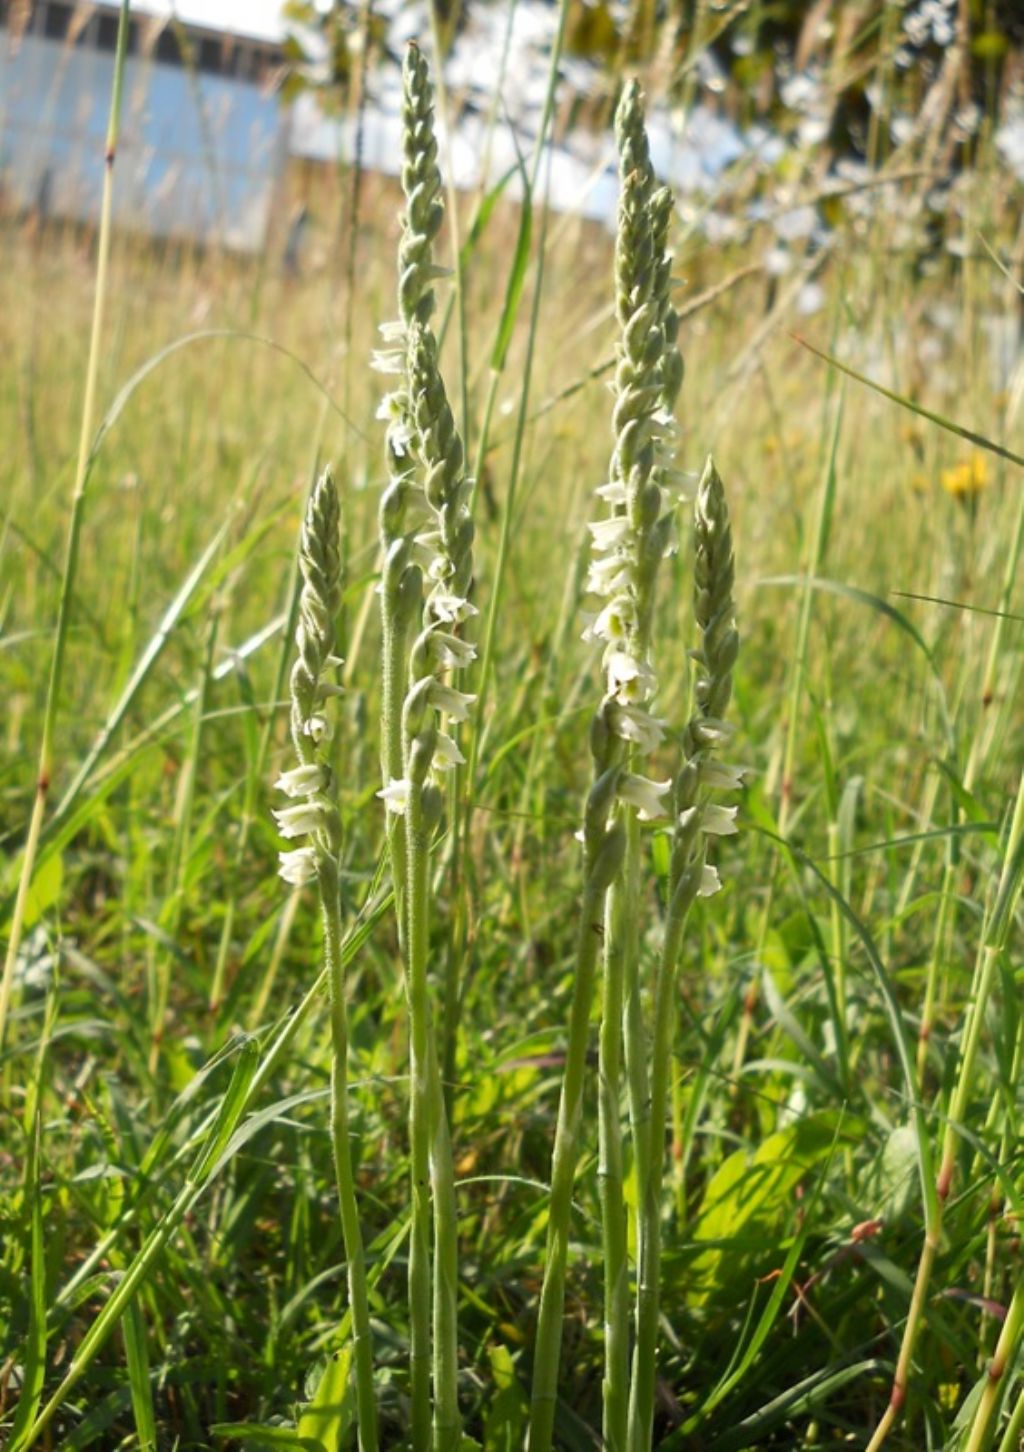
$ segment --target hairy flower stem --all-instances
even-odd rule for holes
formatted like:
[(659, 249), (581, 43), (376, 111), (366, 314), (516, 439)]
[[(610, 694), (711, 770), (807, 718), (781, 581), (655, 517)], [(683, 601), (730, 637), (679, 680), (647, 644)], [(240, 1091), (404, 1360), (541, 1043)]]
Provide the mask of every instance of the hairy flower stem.
[(405, 822), (407, 910), (406, 923), (407, 994), (410, 1025), (410, 1101), (409, 1124), (412, 1185), (412, 1207), (409, 1264), (411, 1422), (410, 1433), (414, 1452), (426, 1452), (431, 1443), (431, 1200), (432, 1089), (430, 1008), (427, 972), (427, 918), (429, 839), (422, 821), (422, 807), (417, 794), (409, 802)]
[(629, 1281), (627, 1212), (624, 1194), (620, 1080), (622, 1056), (625, 962), (629, 929), (629, 899), (621, 881), (610, 888), (605, 905), (603, 972), (599, 1045), (599, 1180), (601, 1195), (602, 1245), (604, 1260), (604, 1315), (603, 1442), (608, 1452), (622, 1452), (625, 1446), (629, 1392)]
[(305, 512), (300, 541), (299, 561), (303, 582), (296, 635), (297, 656), (291, 672), (291, 734), (298, 765), (281, 776), (278, 785), (294, 804), (274, 813), (283, 836), (308, 838), (308, 846), (282, 855), (282, 873), (296, 885), (315, 875), (322, 910), (332, 1043), (330, 1128), (347, 1273), (352, 1328), (359, 1452), (378, 1452), (378, 1433), (366, 1272), (350, 1143), (347, 1070), (348, 1042), (339, 865), (343, 841), (335, 777), (329, 758), (330, 724), (326, 712), (337, 688), (323, 678), (335, 659), (335, 621), (340, 604), (339, 505), (333, 478), (326, 471), (314, 486)]
[(694, 522), (694, 611), (702, 642), (694, 655), (697, 668), (694, 711), (684, 733), (683, 761), (674, 790), (675, 823), (669, 874), (669, 900), (665, 935), (655, 981), (652, 1017), (649, 1090), (643, 1121), (634, 1126), (638, 1192), (636, 1330), (628, 1425), (628, 1452), (648, 1452), (652, 1441), (660, 1292), (661, 1220), (666, 1157), (665, 1130), (669, 1105), (678, 967), (688, 914), (705, 881), (706, 835), (721, 810), (707, 801), (707, 789), (723, 785), (721, 770), (711, 758), (721, 736), (739, 640), (734, 621), (734, 566), (731, 529), (723, 487), (712, 460), (708, 459), (698, 489)]
[(373, 1344), (369, 1313), (364, 1252), (350, 1143), (348, 1104), (348, 1034), (342, 949), (343, 937), (337, 862), (330, 854), (322, 853), (318, 855), (318, 878), (324, 928), (324, 954), (328, 977), (332, 1055), (330, 1088), (331, 1104), (331, 1137), (347, 1271), (349, 1302), (351, 1309), (359, 1452), (376, 1452), (379, 1443), (373, 1371)]
[(957, 1150), (974, 1083), (974, 1068), (989, 999), (1005, 949), (1024, 877), (1024, 775), (1020, 778), (994, 905), (977, 960), (969, 999), (959, 1064), (942, 1140), (941, 1157), (936, 1179), (933, 1205), (926, 1217), (925, 1238), (888, 1404), (868, 1445), (867, 1452), (876, 1452), (884, 1443), (904, 1405), (916, 1342), (927, 1301), (931, 1275), (941, 1238), (945, 1206), (951, 1190), (956, 1167)]
[(561, 1349), (565, 1281), (573, 1188), (579, 1156), (579, 1142), (590, 1018), (595, 994), (597, 962), (608, 883), (620, 863), (623, 844), (621, 833), (613, 830), (596, 849), (593, 841), (586, 846), (585, 887), (582, 900), (566, 1058), (553, 1154), (545, 1269), (534, 1348), (534, 1360), (528, 1452), (551, 1452)]
[(63, 684), (63, 673), (80, 547), (87, 488), (93, 462), (92, 443), (97, 380), (106, 300), (111, 231), (114, 167), (119, 137), (123, 80), (129, 28), (129, 0), (122, 0), (117, 36), (112, 89), (104, 156), (104, 172), (97, 249), (96, 280), (75, 476), (53, 654), (51, 662), (37, 770), (34, 801), (27, 834), (0, 985), (0, 1050), (4, 1041), (26, 912), (54, 768), (54, 737)]
[(660, 1295), (661, 1217), (664, 1154), (661, 1143), (652, 1144), (652, 1133), (665, 1123), (670, 1085), (678, 965), (688, 915), (695, 897), (696, 883), (677, 889), (670, 906), (655, 987), (653, 1009), (654, 1038), (652, 1048), (650, 1087), (650, 1111), (646, 1126), (646, 1177), (640, 1171), (640, 1155), (637, 1151), (639, 1199), (639, 1215), (645, 1231), (638, 1245), (636, 1297), (636, 1336), (630, 1392), (628, 1452), (649, 1452), (652, 1435)]

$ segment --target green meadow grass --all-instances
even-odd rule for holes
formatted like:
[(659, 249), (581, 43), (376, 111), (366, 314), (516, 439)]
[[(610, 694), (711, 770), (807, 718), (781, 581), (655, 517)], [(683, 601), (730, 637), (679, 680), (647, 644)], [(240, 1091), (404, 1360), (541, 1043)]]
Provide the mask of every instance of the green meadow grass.
[[(274, 265), (163, 250), (114, 236), (96, 389), (99, 436), (85, 502), (49, 793), (2, 1055), (0, 1406), (5, 1425), (55, 1448), (343, 1445), (352, 1428), (345, 1276), (328, 1133), (330, 1036), (316, 912), (279, 881), (270, 783), (287, 765), (297, 526), (313, 477), (331, 463), (342, 506), (340, 774), (353, 1133), (384, 1446), (402, 1446), (407, 1424), (408, 1072), (404, 993), (385, 864), (378, 733), (377, 501), (385, 478), (379, 380), (366, 367), (378, 323), (393, 316), (396, 195), (372, 187), (357, 237), (357, 293), (347, 297), (323, 230), (324, 265), (285, 280)], [(662, 1355), (654, 1439), (667, 1449), (865, 1445), (888, 1402), (952, 1102), (955, 1167), (893, 1448), (963, 1446), (1020, 1275), (1020, 818), (1023, 596), (1020, 587), (1022, 375), (993, 371), (986, 328), (1020, 301), (974, 229), (1005, 257), (996, 178), (978, 173), (963, 257), (893, 253), (884, 231), (841, 226), (817, 276), (824, 306), (806, 319), (760, 269), (767, 236), (721, 250), (680, 228), (683, 468), (714, 452), (733, 514), (742, 651), (734, 680), (735, 759), (750, 765), (739, 834), (717, 854), (725, 890), (693, 911), (684, 951), (672, 1102), (671, 1209), (662, 1230)], [(611, 240), (573, 218), (535, 214), (532, 240), (501, 202), (475, 236), (463, 199), (465, 372), (452, 315), (442, 345), (449, 378), (464, 378), (468, 458), (490, 422), (477, 484), (476, 597), (486, 611), (504, 533), (506, 560), (482, 718), (472, 744), (456, 891), (444, 835), (432, 855), (432, 979), (443, 996), (447, 954), (457, 953), (458, 1028), (447, 1063), (459, 1207), (459, 1390), (467, 1431), (488, 1450), (523, 1446), (580, 885), (576, 831), (590, 767), (586, 727), (600, 685), (578, 616), (593, 489), (608, 476)], [(29, 816), (59, 600), (95, 282), (90, 239), (69, 231), (35, 242), (13, 223), (0, 234), (0, 686), (0, 927), (6, 946)], [(570, 1247), (556, 1444), (581, 1451), (600, 1445), (602, 1275), (596, 1091), (591, 1077)], [(688, 716), (691, 563), (685, 544), (662, 568), (657, 619), (661, 714), (677, 739)], [(972, 1073), (953, 1099), (975, 961), (990, 965)], [(1002, 1410), (1019, 1408), (1019, 1332), (1011, 1312)], [(661, 906), (651, 891), (640, 946), (645, 970), (655, 961)], [(884, 397), (800, 345), (795, 333), (905, 400)], [(516, 424), (526, 354), (533, 367), (523, 426)], [(1017, 1447), (1021, 1411), (995, 1442)], [(531, 319), (543, 243), (543, 292)]]

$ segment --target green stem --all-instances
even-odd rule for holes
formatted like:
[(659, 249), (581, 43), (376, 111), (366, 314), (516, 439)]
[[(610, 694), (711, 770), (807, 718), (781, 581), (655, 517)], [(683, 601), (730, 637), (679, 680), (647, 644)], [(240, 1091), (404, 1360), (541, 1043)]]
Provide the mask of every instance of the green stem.
[(551, 1452), (561, 1347), (565, 1279), (574, 1182), (579, 1156), (583, 1092), (590, 1019), (595, 990), (596, 967), (606, 889), (588, 879), (582, 901), (567, 1049), (553, 1155), (545, 1269), (534, 1348), (534, 1360), (528, 1452)]
[(373, 1348), (367, 1292), (366, 1269), (350, 1143), (347, 1070), (348, 1036), (337, 859), (329, 853), (318, 853), (318, 878), (324, 925), (324, 949), (328, 980), (332, 1045), (331, 1092), (331, 1136), (347, 1271), (352, 1326), (359, 1452), (375, 1452), (379, 1445), (373, 1368)]
[[(411, 788), (406, 814), (407, 890), (406, 940), (411, 1050), (410, 1136), (413, 1180), (412, 1227), (409, 1280), (412, 1347), (411, 1364), (413, 1391), (413, 1447), (430, 1446), (430, 1375), (432, 1367), (434, 1400), (433, 1452), (457, 1452), (461, 1434), (458, 1406), (457, 1275), (457, 1218), (450, 1139), (437, 1062), (427, 975), (429, 920), (429, 832), (424, 818), (422, 785)], [(434, 1231), (434, 1268), (431, 1276), (430, 1247), (432, 1220)], [(431, 1286), (433, 1281), (433, 1336), (431, 1332)]]
[(605, 910), (604, 963), (599, 1044), (599, 1176), (603, 1241), (605, 1340), (603, 1394), (603, 1445), (610, 1452), (622, 1452), (626, 1444), (629, 1391), (629, 1283), (627, 1213), (623, 1185), (623, 1154), (621, 1124), (621, 1083), (624, 982), (630, 902), (627, 888), (620, 878), (608, 892)]
[(636, 1330), (629, 1414), (628, 1452), (649, 1452), (652, 1436), (658, 1340), (662, 1196), (666, 1165), (665, 1128), (668, 1112), (674, 1035), (677, 973), (684, 931), (694, 895), (690, 889), (675, 894), (668, 913), (664, 941), (655, 981), (650, 1082), (650, 1105), (647, 1132), (646, 1176), (641, 1178), (638, 1170), (639, 1216), (644, 1232), (638, 1239), (638, 1267), (636, 1301)]
[(1005, 1430), (999, 1448), (999, 1452), (1020, 1452), (1021, 1440), (1024, 1435), (1024, 1389), (1019, 1396)]
[(427, 970), (428, 842), (422, 823), (421, 789), (411, 790), (405, 821), (406, 871), (405, 942), (410, 1041), (410, 1086), (409, 1131), (411, 1168), (411, 1222), (408, 1282), (410, 1317), (410, 1340), (411, 1444), (414, 1452), (427, 1452), (431, 1444), (431, 1224), (430, 1161), (431, 1131), (429, 1046), (430, 1042), (430, 1009)]
[(110, 107), (104, 154), (104, 173), (98, 239), (96, 281), (76, 469), (54, 647), (48, 684), (34, 798), (0, 988), (0, 1046), (2, 1050), (11, 999), (14, 974), (54, 765), (53, 750), (56, 720), (60, 702), (71, 609), (78, 563), (87, 486), (93, 460), (91, 448), (100, 347), (105, 308), (110, 247), (114, 165), (119, 135), (124, 66), (127, 44), (130, 0), (122, 0), (117, 39)]
[(988, 1369), (988, 1377), (976, 1410), (964, 1452), (984, 1452), (989, 1446), (995, 1430), (995, 1423), (1006, 1386), (1006, 1373), (1016, 1359), (1024, 1332), (1024, 1279), (1020, 1279), (1017, 1284)]
[(994, 906), (974, 973), (957, 1076), (943, 1134), (941, 1159), (932, 1204), (927, 1216), (925, 1241), (917, 1272), (909, 1315), (905, 1326), (888, 1406), (866, 1450), (874, 1452), (883, 1445), (904, 1404), (914, 1349), (927, 1298), (931, 1273), (941, 1236), (944, 1208), (953, 1182), (959, 1138), (973, 1085), (975, 1060), (996, 971), (1006, 945), (1024, 870), (1024, 775), (1019, 784)]

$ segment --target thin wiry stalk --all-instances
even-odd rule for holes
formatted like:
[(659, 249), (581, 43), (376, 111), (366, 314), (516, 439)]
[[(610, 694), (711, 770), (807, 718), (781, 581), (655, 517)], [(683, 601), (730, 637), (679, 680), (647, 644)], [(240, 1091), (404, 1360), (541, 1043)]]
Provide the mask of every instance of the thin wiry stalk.
[[(625, 1449), (629, 1406), (629, 1269), (622, 1173), (621, 1113), (622, 1013), (628, 1003), (627, 1065), (632, 1119), (639, 1125), (647, 1098), (643, 1023), (636, 969), (640, 847), (639, 821), (663, 814), (661, 800), (672, 784), (651, 781), (632, 770), (639, 758), (660, 744), (663, 724), (645, 710), (656, 685), (649, 654), (657, 569), (669, 539), (672, 515), (663, 512), (665, 484), (677, 477), (671, 467), (672, 411), (682, 379), (682, 362), (675, 345), (678, 321), (669, 301), (670, 259), (666, 246), (673, 205), (669, 191), (656, 188), (648, 151), (639, 86), (632, 82), (625, 90), (616, 119), (622, 181), (615, 263), (616, 311), (620, 327), (613, 422), (615, 444), (608, 480), (597, 492), (612, 512), (590, 526), (595, 547), (586, 590), (605, 599), (586, 636), (604, 642), (605, 693), (590, 732), (595, 782), (584, 821), (584, 937), (579, 947), (567, 1058), (554, 1155), (548, 1248), (535, 1355), (530, 1447), (549, 1446), (556, 1387), (571, 1187), (578, 1156), (578, 1123), (587, 1022), (596, 960), (588, 914), (604, 915), (604, 978), (599, 1065), (600, 1177), (604, 1242), (605, 1299), (604, 1442), (610, 1449)], [(615, 868), (597, 890), (591, 879), (613, 850)], [(643, 1135), (634, 1137), (638, 1177), (646, 1183)]]
[(1008, 938), (1024, 875), (1024, 776), (1020, 778), (993, 909), (974, 971), (957, 1074), (944, 1130), (932, 1208), (926, 1218), (925, 1237), (895, 1370), (889, 1403), (868, 1445), (867, 1452), (875, 1452), (883, 1445), (905, 1403), (913, 1355), (926, 1305), (933, 1266), (941, 1240), (945, 1205), (952, 1187), (961, 1130), (973, 1087), (975, 1063), (988, 1003)]
[[(625, 530), (618, 581), (591, 578), (591, 587), (611, 596), (611, 606), (599, 616), (598, 632), (607, 642), (608, 692), (618, 700), (617, 727), (626, 740), (626, 766), (634, 771), (642, 753), (660, 740), (660, 724), (649, 717), (631, 718), (656, 690), (650, 655), (658, 567), (667, 543), (670, 516), (663, 513), (663, 487), (671, 464), (672, 412), (682, 379), (682, 362), (675, 344), (679, 323), (669, 300), (671, 258), (666, 247), (673, 208), (670, 191), (658, 188), (650, 160), (640, 89), (634, 81), (625, 88), (616, 116), (621, 186), (615, 260), (616, 314), (619, 325), (613, 422), (615, 445), (606, 494), (615, 511), (605, 531)], [(649, 1098), (646, 1041), (638, 966), (642, 844), (636, 810), (625, 801), (617, 809), (623, 821), (626, 845), (623, 871), (610, 887), (606, 919), (601, 1045), (599, 1115), (603, 1165), (602, 1215), (605, 1237), (605, 1321), (604, 1440), (613, 1452), (626, 1446), (629, 1400), (629, 1313), (626, 1214), (621, 1175), (621, 1063), (624, 1055), (638, 1184), (647, 1183), (649, 1138), (643, 1124)], [(623, 1009), (626, 1016), (625, 1045), (622, 1034)]]
[(1016, 1358), (1024, 1333), (1024, 1279), (1018, 1279), (994, 1352), (988, 1367), (987, 1380), (975, 1413), (963, 1452), (985, 1452), (991, 1442), (1002, 1401), (1007, 1389), (1007, 1374)]
[[(381, 412), (388, 420), (386, 446), (389, 480), (379, 506), (379, 524), (384, 561), (380, 588), (382, 643), (381, 766), (385, 792), (405, 775), (402, 710), (407, 687), (409, 635), (422, 600), (422, 574), (414, 555), (410, 515), (416, 491), (411, 391), (408, 363), (408, 329), (415, 323), (426, 323), (434, 308), (432, 247), (442, 222), (441, 182), (433, 124), (433, 98), (426, 61), (416, 46), (409, 46), (403, 64), (402, 138), (403, 158), (401, 177), (405, 201), (398, 257), (398, 320), (384, 329), (386, 341), (397, 346), (381, 360), (385, 368), (398, 374), (398, 386), (384, 401)], [(401, 812), (388, 811), (386, 825), (399, 940), (405, 958), (410, 1025), (410, 1134), (412, 1217), (409, 1257), (411, 1443), (416, 1452), (425, 1452), (430, 1443), (431, 1401), (429, 1126), (424, 1107), (429, 1100), (427, 1010), (411, 951), (407, 894), (410, 856), (415, 856), (417, 873), (425, 869), (425, 847), (413, 853), (407, 817)], [(419, 945), (423, 924), (416, 922), (416, 958), (425, 962), (425, 947)], [(419, 831), (421, 807), (412, 813)]]
[[(475, 609), (471, 604), (473, 523), (467, 507), (470, 487), (463, 468), (463, 452), (438, 367), (436, 342), (428, 321), (433, 309), (431, 246), (441, 221), (440, 185), (432, 120), (432, 95), (425, 62), (415, 46), (406, 55), (403, 112), (403, 186), (407, 199), (399, 261), (399, 320), (383, 330), (394, 347), (376, 359), (381, 371), (398, 373), (401, 384), (381, 405), (387, 419), (390, 483), (381, 503), (380, 518), (385, 557), (382, 593), (384, 676), (382, 762), (393, 872), (406, 968), (410, 1026), (410, 1152), (412, 1164), (412, 1220), (409, 1262), (411, 1431), (414, 1448), (427, 1447), (431, 1436), (430, 1377), (433, 1370), (433, 1436), (435, 1448), (456, 1447), (461, 1436), (457, 1390), (457, 1216), (447, 1112), (442, 1091), (427, 973), (429, 945), (429, 849), (444, 803), (434, 775), (463, 760), (455, 741), (435, 724), (434, 715), (463, 721), (472, 698), (445, 685), (445, 676), (471, 662), (474, 648), (454, 632)], [(406, 516), (423, 508), (432, 519), (429, 531), (417, 537)], [(409, 633), (419, 603), (423, 604), (422, 630), (409, 649)], [(425, 599), (422, 560), (431, 585)], [(430, 1250), (432, 1217), (434, 1229), (433, 1277)]]
[[(438, 367), (436, 341), (428, 325), (417, 321), (409, 327), (407, 372), (413, 445), (423, 483), (423, 500), (435, 524), (420, 543), (431, 556), (426, 573), (432, 585), (423, 602), (423, 628), (410, 651), (409, 689), (402, 707), (402, 778), (390, 781), (382, 794), (391, 812), (406, 818), (407, 965), (411, 1045), (410, 1133), (414, 1184), (414, 1235), (419, 1235), (418, 1254), (424, 1254), (433, 1210), (433, 1446), (437, 1452), (457, 1449), (462, 1434), (458, 1400), (457, 1265), (457, 1211), (447, 1111), (439, 1072), (434, 1020), (427, 977), (429, 942), (429, 855), (431, 838), (441, 816), (444, 798), (435, 776), (463, 759), (456, 742), (440, 725), (465, 720), (473, 698), (446, 684), (445, 678), (471, 662), (475, 649), (455, 632), (471, 611), (473, 523), (467, 507), (469, 484), (463, 468), (463, 451)], [(430, 1287), (430, 1275), (417, 1279), (417, 1297)], [(423, 1203), (426, 1171), (432, 1203)]]
[(3, 1046), (26, 910), (54, 768), (54, 735), (61, 698), (71, 606), (74, 595), (88, 482), (91, 472), (96, 389), (106, 298), (110, 247), (114, 165), (119, 137), (124, 68), (127, 47), (130, 0), (122, 0), (117, 37), (110, 107), (104, 154), (104, 173), (98, 239), (95, 290), (75, 476), (53, 654), (51, 662), (36, 779), (36, 786), (0, 987), (0, 1050)]
[(574, 1182), (579, 1155), (586, 1059), (604, 907), (608, 886), (620, 867), (625, 843), (621, 824), (607, 824), (621, 773), (615, 759), (620, 753), (600, 711), (595, 718), (591, 733), (596, 775), (585, 810), (583, 859), (584, 885), (577, 942), (573, 990), (566, 1055), (553, 1156), (545, 1267), (533, 1353), (533, 1373), (528, 1444), (529, 1452), (551, 1452), (560, 1361), (565, 1280)]
[(333, 478), (326, 471), (314, 486), (302, 524), (300, 566), (303, 580), (296, 640), (298, 656), (291, 673), (291, 733), (297, 764), (276, 783), (294, 803), (274, 813), (283, 837), (305, 839), (305, 846), (281, 854), (281, 874), (294, 887), (315, 879), (321, 901), (332, 1042), (331, 1091), (331, 1136), (349, 1288), (360, 1452), (377, 1452), (378, 1430), (365, 1261), (350, 1143), (347, 1077), (348, 1037), (339, 870), (343, 836), (335, 775), (329, 763), (327, 748), (332, 728), (327, 706), (339, 689), (324, 678), (327, 670), (341, 663), (334, 657), (335, 621), (340, 605), (339, 504)]
[(727, 733), (724, 724), (739, 641), (734, 621), (734, 570), (731, 529), (722, 483), (710, 458), (700, 480), (695, 509), (694, 606), (700, 634), (694, 713), (684, 732), (683, 763), (674, 790), (675, 823), (669, 877), (669, 901), (664, 941), (654, 988), (649, 1113), (647, 1121), (646, 1180), (639, 1180), (639, 1213), (643, 1229), (638, 1238), (636, 1331), (630, 1401), (628, 1446), (631, 1452), (648, 1452), (652, 1438), (660, 1297), (661, 1221), (665, 1168), (665, 1130), (669, 1100), (678, 966), (687, 917), (696, 897), (713, 893), (719, 886), (716, 870), (705, 865), (707, 837), (734, 831), (735, 808), (723, 808), (708, 801), (708, 791), (738, 786), (740, 772), (714, 761), (714, 751)]

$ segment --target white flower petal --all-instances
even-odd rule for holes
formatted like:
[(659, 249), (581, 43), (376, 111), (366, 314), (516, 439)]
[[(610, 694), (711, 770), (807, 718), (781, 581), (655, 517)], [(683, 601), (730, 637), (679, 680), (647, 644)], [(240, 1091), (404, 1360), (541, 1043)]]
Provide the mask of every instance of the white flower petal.
[(385, 350), (373, 350), (371, 354), (370, 366), (373, 370), (386, 375), (401, 375), (405, 369), (405, 353), (400, 349), (389, 349)]
[(611, 724), (613, 732), (622, 739), (637, 745), (641, 752), (646, 754), (656, 749), (663, 739), (666, 723), (664, 719), (654, 717), (641, 707), (618, 703), (611, 715)]
[(305, 836), (319, 829), (323, 819), (323, 807), (311, 801), (305, 801), (294, 806), (272, 811), (279, 833), (286, 838), (295, 838)]
[(314, 851), (308, 847), (279, 853), (279, 874), (283, 880), (297, 887), (301, 887), (316, 877), (316, 861)]
[(430, 648), (433, 659), (444, 667), (464, 668), (476, 658), (476, 649), (473, 644), (451, 634), (435, 630), (430, 637)]
[(448, 770), (457, 765), (465, 764), (465, 758), (453, 737), (443, 732), (438, 732), (436, 740), (435, 754), (433, 764), (439, 770)]
[(738, 832), (735, 819), (737, 814), (737, 806), (724, 806), (716, 804), (708, 804), (703, 809), (701, 821), (701, 828), (706, 834), (720, 836), (733, 835)]
[(476, 699), (475, 695), (461, 692), (444, 684), (435, 678), (431, 683), (428, 694), (429, 704), (437, 710), (446, 714), (456, 721), (465, 721), (468, 717), (468, 708)]
[(290, 799), (308, 796), (320, 790), (326, 784), (326, 771), (319, 763), (310, 765), (301, 765), (282, 773), (274, 784), (277, 789), (283, 791)]
[(618, 789), (619, 798), (637, 808), (639, 820), (652, 820), (666, 815), (666, 809), (661, 800), (671, 790), (672, 784), (670, 780), (658, 782), (639, 775), (625, 774), (620, 781)]
[(397, 815), (405, 814), (409, 796), (410, 786), (408, 779), (391, 779), (387, 786), (378, 791), (376, 795), (383, 800), (386, 810)]
[(702, 869), (701, 880), (697, 893), (698, 897), (708, 898), (721, 890), (722, 884), (716, 867), (705, 864)]
[(629, 534), (630, 526), (627, 516), (621, 515), (590, 522), (588, 526), (592, 536), (595, 549), (602, 552), (610, 550), (621, 544)]
[(711, 758), (700, 762), (699, 779), (702, 785), (711, 789), (735, 790), (741, 787), (744, 776), (749, 775), (751, 771), (750, 767), (728, 765)]
[(611, 650), (607, 654), (604, 662), (609, 693), (625, 704), (637, 704), (643, 702), (653, 691), (656, 685), (656, 677), (650, 667), (633, 656), (628, 651)]
[(429, 594), (429, 604), (432, 612), (437, 620), (447, 623), (458, 623), (478, 613), (477, 609), (467, 600), (441, 587), (437, 587)]
[(328, 720), (320, 715), (314, 715), (304, 722), (302, 728), (303, 734), (307, 735), (317, 744), (330, 739), (332, 735), (332, 729)]

